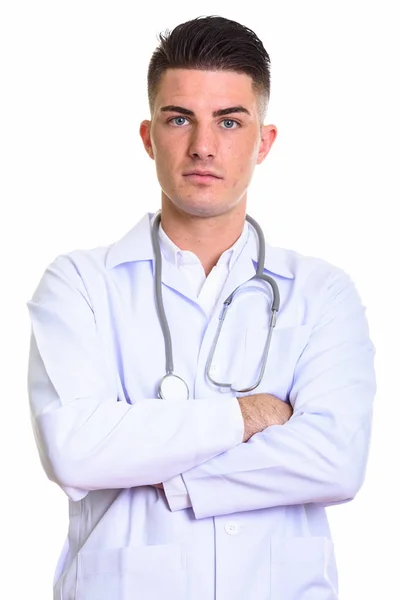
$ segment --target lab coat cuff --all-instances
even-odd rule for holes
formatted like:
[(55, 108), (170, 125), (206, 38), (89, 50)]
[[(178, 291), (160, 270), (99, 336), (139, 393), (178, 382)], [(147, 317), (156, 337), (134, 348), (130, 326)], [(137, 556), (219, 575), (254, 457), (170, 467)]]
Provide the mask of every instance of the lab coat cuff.
[(245, 427), (244, 421), (240, 405), (237, 397), (232, 396), (233, 404), (232, 416), (233, 420), (232, 424), (236, 434), (236, 445), (237, 445), (243, 442)]
[(191, 508), (192, 504), (185, 484), (183, 479), (181, 475), (176, 476), (171, 478), (163, 483), (164, 490), (170, 509), (172, 512), (188, 508)]

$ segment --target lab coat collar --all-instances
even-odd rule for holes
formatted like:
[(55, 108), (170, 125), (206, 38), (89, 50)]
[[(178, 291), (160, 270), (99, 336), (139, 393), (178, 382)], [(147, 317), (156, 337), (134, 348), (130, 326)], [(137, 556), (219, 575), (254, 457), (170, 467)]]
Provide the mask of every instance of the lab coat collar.
[(105, 266), (109, 270), (121, 264), (129, 262), (144, 261), (153, 259), (153, 250), (150, 232), (150, 221), (153, 215), (151, 214), (145, 214), (143, 218), (120, 239), (110, 246), (106, 259)]
[[(109, 270), (123, 263), (141, 261), (153, 261), (153, 252), (150, 229), (150, 225), (154, 214), (148, 212), (142, 219), (119, 240), (110, 246), (106, 259), (105, 267)], [(266, 244), (266, 256), (264, 270), (273, 274), (290, 279), (294, 279), (294, 270), (290, 263), (288, 252), (283, 249), (274, 247)], [(255, 266), (257, 264), (258, 244), (249, 239), (251, 246), (251, 258)]]

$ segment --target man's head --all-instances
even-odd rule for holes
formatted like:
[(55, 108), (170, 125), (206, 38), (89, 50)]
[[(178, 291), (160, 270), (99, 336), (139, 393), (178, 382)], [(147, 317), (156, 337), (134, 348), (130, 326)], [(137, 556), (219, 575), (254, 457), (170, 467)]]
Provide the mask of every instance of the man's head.
[(261, 42), (253, 32), (240, 24), (220, 17), (202, 17), (179, 25), (171, 33), (160, 36), (161, 43), (152, 56), (148, 72), (148, 92), (152, 120), (141, 123), (140, 132), (147, 152), (156, 162), (157, 174), (163, 193), (163, 208), (167, 205), (181, 212), (195, 216), (212, 217), (231, 211), (241, 204), (244, 210), (248, 188), (255, 165), (263, 162), (276, 136), (276, 127), (262, 125), (269, 97), (270, 84), (269, 57)]
[(259, 103), (259, 109), (260, 123), (264, 120), (270, 93), (270, 58), (262, 43), (253, 31), (238, 23), (218, 16), (202, 17), (178, 25), (172, 32), (159, 36), (160, 44), (153, 54), (148, 69), (148, 96), (151, 113), (153, 113), (155, 100), (163, 74), (169, 69), (191, 69), (207, 71), (228, 71), (246, 74), (252, 79), (253, 86)]

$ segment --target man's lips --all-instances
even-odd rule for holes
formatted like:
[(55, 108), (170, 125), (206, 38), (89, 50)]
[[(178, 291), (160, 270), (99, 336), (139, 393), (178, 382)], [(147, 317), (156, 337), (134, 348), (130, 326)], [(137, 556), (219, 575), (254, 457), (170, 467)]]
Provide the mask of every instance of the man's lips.
[(193, 170), (195, 171), (188, 172), (183, 174), (185, 178), (187, 178), (192, 181), (202, 183), (207, 183), (215, 181), (222, 179), (223, 178), (214, 173), (209, 171), (203, 171)]

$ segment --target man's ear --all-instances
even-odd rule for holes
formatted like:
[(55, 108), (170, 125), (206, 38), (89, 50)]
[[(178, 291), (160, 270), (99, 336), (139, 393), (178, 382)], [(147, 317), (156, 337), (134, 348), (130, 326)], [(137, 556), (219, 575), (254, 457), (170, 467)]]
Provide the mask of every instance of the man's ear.
[(268, 154), (277, 136), (277, 129), (275, 125), (264, 125), (261, 129), (261, 140), (257, 160), (257, 164), (262, 163)]
[(153, 159), (154, 159), (154, 155), (152, 146), (151, 141), (150, 131), (151, 125), (151, 121), (147, 120), (144, 120), (140, 125), (140, 135), (145, 149), (149, 156)]

